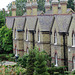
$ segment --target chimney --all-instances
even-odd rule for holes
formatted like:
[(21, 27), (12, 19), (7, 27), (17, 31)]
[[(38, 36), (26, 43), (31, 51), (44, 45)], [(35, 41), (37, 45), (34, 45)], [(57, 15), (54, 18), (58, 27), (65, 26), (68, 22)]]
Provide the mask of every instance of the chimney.
[(67, 4), (68, 0), (60, 0), (61, 8), (62, 14), (66, 14), (67, 12)]
[(52, 3), (52, 8), (53, 14), (58, 14), (58, 2), (59, 4), (58, 0), (53, 0)]
[(32, 15), (37, 15), (37, 9), (38, 5), (36, 0), (33, 0), (32, 5)]
[(12, 9), (11, 7), (12, 12), (12, 16), (16, 16), (16, 8), (15, 1), (13, 1), (12, 4)]
[(45, 11), (46, 13), (49, 9), (50, 11), (50, 4), (49, 0), (45, 0)]
[(74, 1), (74, 12), (75, 10), (75, 0)]
[(29, 0), (27, 0), (26, 7), (26, 11), (27, 15), (31, 15), (31, 10), (32, 12), (31, 5), (31, 1)]

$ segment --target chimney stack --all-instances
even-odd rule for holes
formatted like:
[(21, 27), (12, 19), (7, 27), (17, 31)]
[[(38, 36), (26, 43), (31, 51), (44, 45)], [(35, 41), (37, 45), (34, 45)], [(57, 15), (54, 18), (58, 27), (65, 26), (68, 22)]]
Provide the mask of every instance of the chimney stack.
[(36, 0), (33, 0), (32, 3), (32, 15), (37, 15), (37, 9), (38, 5)]
[(13, 1), (12, 4), (12, 9), (11, 7), (12, 12), (12, 16), (16, 16), (16, 8), (15, 1)]
[(62, 14), (66, 14), (67, 12), (67, 4), (68, 0), (60, 0), (61, 8)]
[(50, 11), (50, 4), (49, 0), (45, 0), (45, 11), (46, 13), (49, 9)]
[(53, 0), (52, 3), (52, 8), (53, 14), (58, 14), (58, 2), (59, 4), (58, 0)]
[(31, 1), (29, 0), (27, 0), (26, 7), (26, 9), (27, 15), (31, 15), (32, 10), (31, 7)]

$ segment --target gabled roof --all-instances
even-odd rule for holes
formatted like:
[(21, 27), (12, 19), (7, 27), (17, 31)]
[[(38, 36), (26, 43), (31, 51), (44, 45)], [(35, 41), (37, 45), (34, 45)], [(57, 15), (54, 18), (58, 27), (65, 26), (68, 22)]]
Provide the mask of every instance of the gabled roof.
[(15, 20), (15, 24), (17, 28), (17, 31), (20, 31), (24, 29), (25, 21), (25, 17), (16, 17)]
[(54, 17), (52, 15), (50, 16), (46, 16), (42, 15), (44, 16), (38, 16), (38, 20), (41, 28), (41, 31), (50, 31), (50, 29), (51, 29)]
[(13, 27), (15, 17), (6, 17), (6, 25), (9, 29)]
[(57, 24), (58, 28), (58, 31), (61, 32), (67, 32), (71, 21), (72, 15), (55, 15), (55, 20)]
[(26, 19), (26, 26), (28, 30), (34, 30), (35, 28), (36, 22), (37, 20), (37, 16), (27, 16)]

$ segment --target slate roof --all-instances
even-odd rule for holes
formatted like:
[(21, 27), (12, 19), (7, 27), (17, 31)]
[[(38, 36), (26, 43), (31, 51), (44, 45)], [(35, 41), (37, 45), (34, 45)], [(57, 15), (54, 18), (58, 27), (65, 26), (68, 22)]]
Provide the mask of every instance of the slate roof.
[[(37, 11), (37, 15), (41, 15), (45, 13), (42, 11)], [(23, 15), (24, 16), (28, 15), (27, 14), (26, 11)], [(32, 13), (31, 14), (32, 16)]]
[(30, 30), (34, 30), (35, 28), (36, 23), (37, 19), (37, 17), (35, 16), (27, 16), (26, 19), (26, 25), (29, 31)]
[(15, 20), (15, 25), (17, 26), (17, 30), (23, 30), (24, 29), (25, 21), (25, 17), (16, 17)]
[(13, 27), (15, 17), (6, 17), (6, 25), (9, 29)]
[(71, 18), (73, 16), (69, 15), (55, 15), (55, 19), (58, 27), (58, 31), (61, 32), (67, 32), (68, 30), (68, 28), (70, 24)]
[(40, 24), (41, 30), (42, 31), (50, 31), (53, 21), (54, 17), (52, 16), (46, 16), (42, 15), (44, 16), (38, 16), (38, 20)]
[[(43, 14), (48, 15), (53, 14), (52, 10), (49, 10), (45, 13)], [(70, 8), (68, 8), (67, 11), (68, 14), (70, 11), (75, 12)], [(62, 13), (61, 9), (58, 9), (58, 14), (62, 14)]]

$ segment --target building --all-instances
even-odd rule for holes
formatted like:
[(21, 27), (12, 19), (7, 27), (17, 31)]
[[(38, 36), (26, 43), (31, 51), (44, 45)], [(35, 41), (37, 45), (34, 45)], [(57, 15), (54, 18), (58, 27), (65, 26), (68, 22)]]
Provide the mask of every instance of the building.
[[(51, 4), (49, 2), (49, 0), (46, 0), (45, 3), (45, 13), (41, 11), (38, 12), (37, 9), (38, 5), (36, 0), (33, 0), (32, 2), (29, 0), (27, 0), (26, 9), (26, 14), (25, 12), (23, 16), (16, 16), (16, 7), (15, 2), (12, 2), (12, 16), (10, 17), (6, 17), (6, 24), (8, 28), (12, 28), (13, 30), (13, 51), (16, 56), (19, 54), (21, 56), (22, 56), (27, 53), (28, 53), (29, 49), (33, 49), (34, 47), (38, 47), (39, 49), (39, 51), (44, 50), (52, 57), (52, 63), (56, 64), (54, 65), (57, 66), (68, 66), (68, 70), (74, 70), (75, 68), (75, 50), (74, 52), (75, 48), (75, 13), (71, 8), (67, 8), (67, 0), (60, 0), (60, 6), (62, 7), (58, 7), (59, 5), (59, 4), (58, 0), (53, 0)], [(51, 11), (50, 7), (52, 4), (52, 9)], [(75, 0), (74, 3), (75, 5)]]

